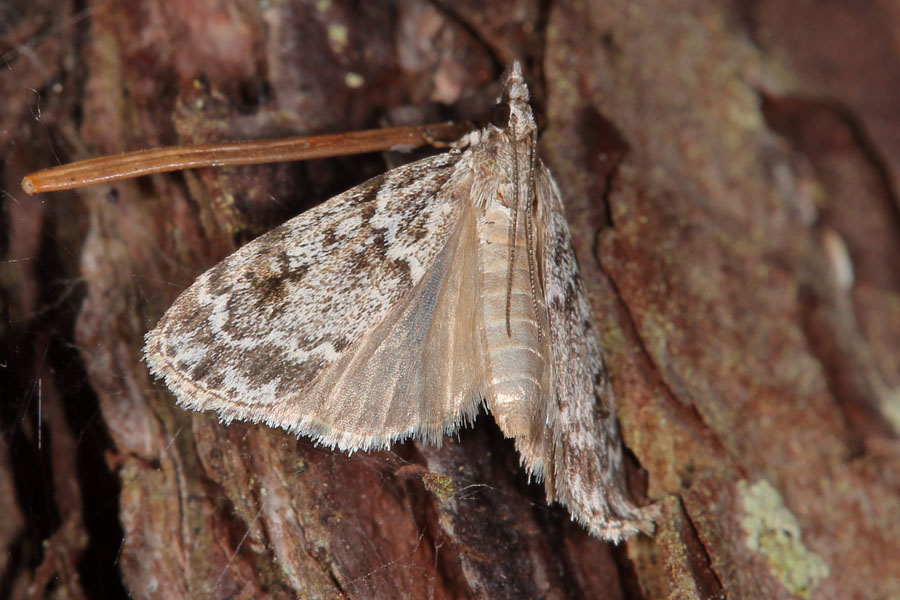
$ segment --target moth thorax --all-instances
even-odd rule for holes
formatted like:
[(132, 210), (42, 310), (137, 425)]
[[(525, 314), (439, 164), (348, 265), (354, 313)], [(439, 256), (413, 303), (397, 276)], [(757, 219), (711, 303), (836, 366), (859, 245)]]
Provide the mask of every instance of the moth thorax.
[(546, 335), (541, 334), (542, 324), (535, 310), (536, 303), (541, 314), (545, 313), (543, 297), (533, 297), (524, 223), (520, 221), (516, 231), (514, 259), (510, 264), (510, 228), (511, 210), (492, 200), (478, 221), (480, 241), (481, 293), (488, 378), (488, 406), (504, 434), (511, 437), (527, 434), (542, 392)]

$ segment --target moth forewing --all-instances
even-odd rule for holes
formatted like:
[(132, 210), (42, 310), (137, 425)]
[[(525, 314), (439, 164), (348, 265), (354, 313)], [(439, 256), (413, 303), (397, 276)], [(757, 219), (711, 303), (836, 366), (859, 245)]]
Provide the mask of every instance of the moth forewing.
[(550, 330), (552, 397), (547, 400), (558, 409), (548, 413), (559, 420), (553, 430), (555, 446), (552, 456), (552, 470), (546, 470), (548, 496), (565, 504), (577, 520), (594, 534), (616, 542), (640, 531), (652, 533), (656, 507), (638, 508), (628, 498), (625, 489), (622, 449), (617, 427), (613, 395), (592, 321), (589, 301), (580, 274), (558, 188), (548, 170), (541, 164), (536, 175), (539, 202), (542, 208), (542, 232), (543, 282), (551, 325)]
[(440, 401), (455, 412), (442, 412), (443, 422), (435, 423), (435, 406), (422, 402), (421, 356), (427, 339), (421, 324), (432, 322), (437, 305), (434, 301), (454, 262), (455, 242), (466, 206), (457, 181), (459, 154), (448, 153), (400, 167), (328, 201), (251, 242), (199, 277), (175, 302), (147, 338), (145, 353), (152, 372), (164, 379), (182, 406), (200, 410), (215, 409), (224, 420), (249, 420), (283, 428), (345, 450), (384, 448), (397, 439), (416, 435), (433, 441), (475, 414), (478, 383), (469, 379), (467, 390), (452, 390), (452, 398)]
[(513, 437), (527, 472), (545, 482), (548, 499), (561, 501), (592, 534), (618, 542), (638, 530), (652, 531), (649, 509), (637, 509), (626, 497), (614, 407), (558, 192), (549, 172), (535, 156), (536, 131), (520, 66), (516, 62), (503, 78), (503, 93), (489, 125), (468, 135), (469, 147), (400, 167), (344, 193), (255, 240), (199, 277), (175, 302), (147, 338), (145, 353), (152, 372), (164, 380), (183, 407), (216, 410), (223, 420), (263, 422), (344, 450), (383, 448), (409, 436), (433, 443), (472, 419), (484, 401), (506, 436)]

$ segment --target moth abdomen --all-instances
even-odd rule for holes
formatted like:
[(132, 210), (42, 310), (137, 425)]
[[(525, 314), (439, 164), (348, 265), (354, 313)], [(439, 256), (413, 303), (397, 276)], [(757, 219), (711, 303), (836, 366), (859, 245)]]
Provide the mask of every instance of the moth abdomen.
[(512, 254), (509, 247), (510, 223), (514, 209), (506, 208), (498, 199), (487, 202), (484, 215), (477, 221), (480, 239), (481, 300), (488, 379), (488, 394), (487, 403), (493, 416), (506, 436), (513, 437), (524, 435), (530, 430), (535, 408), (544, 392), (543, 387), (546, 349), (540, 333), (541, 323), (534, 309), (528, 269), (527, 246), (523, 227), (518, 228), (514, 242), (515, 250)]

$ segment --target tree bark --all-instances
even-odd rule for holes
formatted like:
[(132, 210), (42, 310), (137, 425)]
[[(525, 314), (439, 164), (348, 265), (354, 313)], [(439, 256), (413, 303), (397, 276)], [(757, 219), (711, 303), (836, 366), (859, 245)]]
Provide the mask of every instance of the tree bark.
[[(900, 596), (900, 445), (900, 205), (895, 187), (900, 173), (900, 57), (893, 33), (900, 25), (897, 3), (648, 1), (570, 2), (300, 2), (93, 0), (74, 2), (12, 2), (0, 10), (4, 30), (0, 117), (4, 235), (0, 279), (4, 443), (0, 452), (2, 597), (342, 597), (883, 598)], [(143, 336), (194, 278), (254, 235), (410, 157), (394, 153), (290, 164), (178, 173), (30, 198), (17, 187), (23, 174), (61, 162), (167, 144), (325, 133), (484, 115), (495, 99), (499, 74), (515, 59), (523, 60), (543, 133), (539, 150), (560, 183), (614, 388), (634, 497), (663, 508), (656, 534), (614, 546), (588, 536), (519, 469), (514, 447), (485, 416), (438, 449), (409, 441), (387, 451), (344, 455), (276, 430), (182, 411), (140, 357)]]

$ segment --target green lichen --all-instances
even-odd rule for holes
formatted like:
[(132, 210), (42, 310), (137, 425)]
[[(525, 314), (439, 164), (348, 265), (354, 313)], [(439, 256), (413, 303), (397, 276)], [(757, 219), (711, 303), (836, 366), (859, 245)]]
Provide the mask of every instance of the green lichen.
[(338, 23), (333, 23), (328, 25), (327, 30), (329, 41), (333, 49), (338, 52), (342, 52), (347, 46), (349, 41), (348, 26)]
[(362, 75), (354, 72), (347, 72), (345, 75), (345, 85), (350, 88), (355, 89), (362, 87), (364, 85), (365, 81)]
[(444, 502), (452, 497), (456, 494), (457, 490), (456, 484), (452, 477), (446, 475), (435, 473), (425, 473), (422, 477), (422, 481), (425, 489), (437, 497), (440, 502)]
[(751, 484), (741, 481), (739, 487), (745, 512), (742, 524), (747, 534), (746, 542), (750, 549), (765, 556), (771, 571), (791, 593), (805, 598), (809, 597), (813, 588), (823, 579), (829, 575), (828, 565), (820, 556), (807, 550), (801, 539), (799, 524), (794, 516), (784, 504), (778, 491), (766, 480)]

